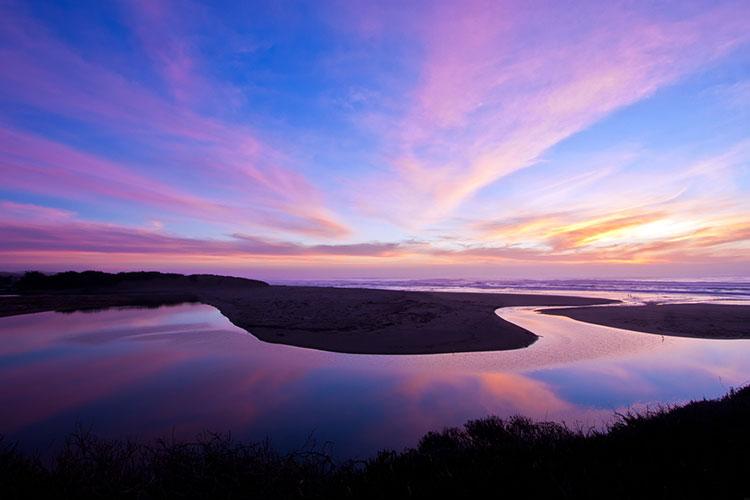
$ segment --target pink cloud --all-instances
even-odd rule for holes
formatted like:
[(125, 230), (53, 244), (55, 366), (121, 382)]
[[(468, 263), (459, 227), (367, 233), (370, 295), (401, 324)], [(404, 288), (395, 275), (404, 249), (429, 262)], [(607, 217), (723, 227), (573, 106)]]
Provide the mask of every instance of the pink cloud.
[[(345, 3), (320, 14), (337, 28), (320, 34), (342, 45), (305, 64), (330, 80), (333, 91), (349, 95), (349, 114), (363, 113), (356, 132), (375, 132), (369, 137), (326, 137), (328, 126), (295, 131), (278, 142), (273, 125), (287, 118), (236, 112), (231, 85), (217, 79), (225, 68), (202, 53), (201, 29), (223, 42), (227, 34), (205, 6), (157, 0), (124, 3), (125, 27), (133, 31), (124, 54), (113, 46), (100, 51), (75, 48), (31, 16), (21, 2), (3, 4), (0, 29), (0, 78), (3, 100), (40, 116), (35, 134), (0, 121), (0, 175), (14, 199), (64, 200), (82, 213), (118, 211), (131, 227), (86, 222), (63, 210), (2, 201), (0, 223), (9, 237), (2, 252), (9, 263), (28, 258), (112, 259), (176, 259), (264, 257), (273, 263), (340, 257), (342, 264), (386, 257), (398, 265), (460, 265), (466, 262), (555, 262), (725, 259), (739, 262), (748, 249), (743, 180), (731, 173), (747, 158), (746, 146), (694, 166), (681, 157), (676, 165), (655, 157), (632, 162), (630, 149), (612, 164), (612, 147), (594, 159), (587, 149), (585, 173), (563, 154), (562, 163), (506, 179), (509, 189), (478, 192), (521, 169), (541, 164), (550, 149), (616, 111), (641, 100), (726, 56), (749, 41), (744, 4), (730, 2), (693, 8), (658, 9), (631, 2), (569, 6), (552, 2), (478, 1), (402, 5)], [(327, 195), (350, 198), (354, 213), (339, 215), (329, 208)], [(283, 14), (269, 21), (276, 30), (278, 22), (320, 29), (281, 7)], [(332, 162), (338, 179), (304, 176), (293, 156), (308, 146), (302, 165), (321, 176), (330, 176)], [(353, 235), (345, 221), (357, 223), (359, 241), (322, 245), (328, 239)], [(393, 56), (393, 70), (361, 70), (373, 54), (379, 64)], [(408, 234), (366, 217), (375, 215), (415, 232)], [(249, 116), (268, 119), (263, 129), (240, 121)], [(189, 234), (228, 235), (217, 239), (178, 236), (189, 227)], [(389, 82), (350, 81), (365, 74)], [(362, 169), (379, 171), (363, 179)], [(408, 242), (413, 235), (430, 243)], [(694, 149), (723, 147), (703, 144)]]
[[(465, 263), (508, 262), (584, 263), (603, 262), (636, 263), (679, 261), (684, 262), (741, 262), (747, 258), (742, 246), (750, 241), (750, 228), (739, 215), (722, 221), (708, 220), (670, 235), (663, 235), (656, 239), (629, 237), (627, 242), (607, 243), (607, 238), (624, 231), (642, 231), (652, 223), (669, 224), (669, 213), (616, 214), (604, 218), (572, 223), (564, 219), (564, 214), (555, 214), (542, 220), (550, 229), (546, 232), (551, 248), (539, 248), (488, 244), (446, 248), (416, 241), (393, 242), (368, 242), (332, 245), (310, 245), (235, 233), (222, 239), (191, 238), (172, 235), (159, 230), (80, 221), (70, 214), (33, 206), (3, 202), (0, 206), (12, 209), (0, 219), (0, 256), (7, 265), (30, 265), (52, 261), (96, 265), (100, 255), (112, 263), (155, 262), (171, 262), (196, 263), (214, 260), (223, 264), (254, 260), (292, 263), (302, 261), (314, 262), (332, 258), (342, 263), (371, 258), (390, 263), (416, 258), (419, 263), (460, 265)], [(535, 223), (532, 218), (508, 222), (508, 227), (498, 223), (488, 226), (491, 230), (517, 232), (522, 225)]]
[[(126, 19), (155, 69), (165, 83), (171, 95), (178, 103), (194, 107), (204, 107), (207, 101), (215, 102), (221, 100), (224, 105), (239, 98), (239, 92), (227, 84), (214, 81), (204, 76), (202, 56), (194, 35), (190, 34), (195, 25), (209, 17), (200, 6), (187, 2), (174, 3), (164, 0), (155, 0), (151, 1), (137, 0), (122, 4)], [(213, 26), (215, 32), (219, 27)]]
[[(709, 64), (750, 40), (750, 33), (736, 6), (716, 6), (679, 19), (659, 18), (634, 4), (611, 5), (604, 9), (592, 4), (570, 9), (565, 4), (536, 6), (525, 3), (476, 2), (440, 3), (414, 28), (422, 37), (426, 57), (419, 63), (422, 75), (407, 102), (413, 102), (397, 126), (383, 132), (389, 139), (388, 153), (397, 178), (379, 179), (382, 190), (394, 194), (370, 202), (372, 213), (383, 212), (392, 220), (429, 223), (449, 214), (478, 191), (505, 176), (536, 163), (548, 149), (613, 112), (649, 96), (693, 71)], [(398, 206), (400, 217), (389, 213), (392, 206)], [(411, 217), (403, 217), (404, 210), (408, 210)]]
[[(9, 97), (42, 109), (89, 123), (128, 139), (133, 146), (158, 152), (160, 166), (152, 169), (168, 177), (178, 175), (180, 170), (187, 169), (205, 180), (205, 185), (228, 191), (232, 198), (247, 200), (250, 195), (259, 213), (277, 214), (257, 217), (271, 219), (276, 229), (319, 237), (342, 237), (350, 232), (325, 205), (322, 194), (301, 174), (282, 165), (284, 155), (260, 141), (248, 127), (223, 121), (162, 97), (140, 84), (137, 80), (88, 61), (54, 37), (35, 21), (17, 10), (4, 9), (0, 25), (0, 65), (9, 70), (0, 72), (0, 82)], [(143, 188), (137, 193), (117, 192), (135, 202), (145, 197), (157, 202), (163, 192), (175, 204), (199, 204), (195, 196), (177, 196), (174, 189), (147, 189), (142, 177), (137, 183)], [(16, 180), (18, 189), (27, 189), (33, 184), (36, 192), (50, 186), (41, 178), (50, 172), (33, 171), (38, 166), (24, 165), (27, 177)], [(80, 181), (81, 192), (93, 187), (80, 178), (70, 178), (70, 165), (65, 162), (66, 172), (59, 172), (60, 181), (72, 187)], [(200, 79), (207, 92), (216, 94), (219, 89), (211, 82), (186, 69), (182, 74), (185, 86), (191, 78)], [(1, 158), (4, 168), (22, 168), (14, 158)], [(101, 169), (103, 162), (98, 162), (96, 169), (89, 169), (86, 175), (103, 174), (113, 168)], [(131, 169), (120, 166), (112, 186)], [(34, 157), (54, 155), (35, 149)], [(221, 203), (206, 204), (210, 214)], [(64, 146), (53, 146), (49, 140), (48, 147), (59, 151)], [(5, 130), (3, 142), (13, 140)], [(72, 160), (73, 150), (69, 147), (65, 154)], [(9, 150), (13, 144), (2, 144)], [(159, 183), (149, 176), (149, 182)]]
[[(0, 127), (0, 168), (6, 187), (44, 195), (52, 195), (71, 199), (110, 203), (117, 200), (143, 208), (165, 210), (170, 213), (216, 223), (234, 222), (240, 226), (254, 225), (314, 236), (339, 236), (349, 231), (320, 208), (306, 208), (303, 197), (299, 206), (276, 204), (243, 205), (231, 200), (224, 203), (179, 190), (169, 184), (138, 174), (134, 170), (90, 154), (81, 152), (65, 145), (18, 131)], [(304, 181), (298, 181), (293, 175), (287, 179), (283, 174), (274, 173), (279, 179), (279, 186), (289, 185), (292, 192), (296, 181), (303, 184), (298, 190), (304, 189)]]
[[(108, 224), (80, 221), (65, 213), (60, 218), (55, 211), (32, 205), (20, 205), (2, 201), (1, 207), (9, 206), (17, 213), (15, 218), (11, 212), (0, 218), (0, 233), (4, 234), (0, 246), (0, 253), (6, 263), (22, 262), (26, 255), (46, 253), (61, 258), (76, 253), (116, 255), (137, 254), (147, 255), (157, 259), (166, 256), (183, 256), (197, 258), (216, 256), (221, 257), (253, 257), (262, 256), (290, 258), (312, 256), (384, 257), (396, 255), (404, 251), (407, 246), (394, 243), (363, 243), (328, 245), (308, 245), (239, 234), (232, 235), (224, 239), (207, 239), (180, 237), (149, 228), (138, 228)], [(50, 213), (56, 218), (50, 220)]]
[(24, 220), (50, 222), (65, 222), (69, 220), (74, 216), (73, 212), (56, 208), (47, 207), (30, 204), (7, 201), (0, 201), (0, 222), (20, 222)]
[(179, 192), (169, 186), (137, 174), (132, 171), (114, 163), (49, 140), (6, 128), (0, 128), (0, 169), (8, 187), (40, 193), (67, 197), (72, 195), (97, 198), (103, 196), (152, 206), (189, 215), (209, 214), (226, 215), (226, 208), (201, 198)]

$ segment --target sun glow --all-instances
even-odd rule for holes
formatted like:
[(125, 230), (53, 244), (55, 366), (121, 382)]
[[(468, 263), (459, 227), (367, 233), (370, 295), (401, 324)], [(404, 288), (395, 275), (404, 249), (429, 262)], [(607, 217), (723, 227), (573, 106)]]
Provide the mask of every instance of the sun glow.
[(405, 12), (390, 7), (341, 9), (324, 2), (316, 6), (317, 15), (293, 21), (264, 10), (204, 5), (181, 9), (160, 0), (101, 7), (96, 16), (83, 6), (69, 5), (45, 14), (23, 2), (4, 2), (0, 15), (0, 125), (0, 254), (5, 268), (99, 266), (121, 269), (178, 263), (186, 269), (216, 265), (299, 269), (312, 266), (375, 269), (383, 275), (421, 274), (435, 264), (473, 273), (505, 275), (512, 266), (536, 263), (552, 274), (578, 273), (571, 264), (624, 264), (597, 268), (599, 273), (630, 274), (636, 265), (658, 262), (643, 274), (669, 274), (696, 264), (732, 275), (747, 269), (750, 174), (750, 93), (748, 7), (745, 2), (727, 1), (659, 8), (646, 4), (579, 5), (574, 14), (563, 5), (523, 6), (513, 2), (472, 1), (414, 4)]

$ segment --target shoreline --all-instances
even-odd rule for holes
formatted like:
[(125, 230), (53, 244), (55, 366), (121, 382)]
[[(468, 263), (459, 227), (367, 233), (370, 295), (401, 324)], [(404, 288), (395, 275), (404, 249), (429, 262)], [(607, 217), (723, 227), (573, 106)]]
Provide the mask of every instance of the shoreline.
[(153, 307), (183, 303), (201, 303), (215, 307), (235, 325), (266, 342), (352, 354), (427, 354), (513, 350), (528, 347), (539, 338), (536, 334), (499, 317), (495, 312), (498, 308), (524, 306), (544, 308), (542, 314), (559, 315), (587, 323), (652, 334), (711, 339), (750, 338), (750, 305), (721, 305), (705, 303), (599, 307), (620, 302), (612, 299), (564, 295), (391, 290), (381, 289), (270, 285), (260, 281), (209, 275), (186, 275), (151, 273), (63, 273), (47, 277), (36, 275), (34, 287), (18, 289), (19, 295), (0, 298), (0, 317), (48, 311), (70, 312), (132, 306)]
[(8, 290), (21, 295), (0, 300), (0, 316), (47, 311), (74, 311), (126, 306), (154, 306), (184, 302), (199, 302), (215, 307), (234, 324), (263, 341), (335, 352), (358, 354), (427, 354), (507, 350), (527, 347), (539, 338), (534, 334), (495, 315), (497, 308), (513, 306), (585, 306), (615, 302), (611, 300), (574, 297), (510, 294), (452, 293), (321, 287), (273, 286), (261, 281), (214, 275), (186, 275), (151, 272), (108, 273), (88, 271), (59, 273), (53, 275), (31, 272), (18, 279)]
[(675, 337), (726, 340), (750, 338), (750, 305), (737, 305), (706, 303), (691, 303), (687, 304), (666, 304), (620, 305), (613, 307), (579, 307), (555, 309), (543, 309), (540, 313), (550, 315), (563, 316), (579, 321), (643, 333)]
[(234, 324), (263, 341), (335, 352), (358, 354), (427, 354), (508, 350), (528, 347), (539, 338), (534, 334), (495, 315), (496, 308), (517, 306), (583, 306), (613, 302), (603, 299), (561, 296), (402, 291), (371, 289), (275, 286), (259, 287), (193, 286), (179, 291), (162, 288), (149, 291), (140, 287), (49, 293), (27, 294), (0, 299), (0, 317), (49, 311), (70, 312), (129, 306), (151, 307), (190, 302), (199, 302), (215, 307)]

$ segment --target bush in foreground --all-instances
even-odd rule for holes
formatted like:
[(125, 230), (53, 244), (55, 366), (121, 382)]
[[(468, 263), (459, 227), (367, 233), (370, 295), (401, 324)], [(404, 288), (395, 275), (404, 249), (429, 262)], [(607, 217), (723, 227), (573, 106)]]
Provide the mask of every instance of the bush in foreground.
[(492, 417), (467, 423), (463, 428), (426, 434), (415, 448), (401, 453), (384, 451), (370, 461), (336, 464), (323, 454), (311, 452), (280, 454), (263, 444), (241, 444), (221, 435), (206, 435), (192, 444), (161, 441), (148, 445), (102, 440), (84, 432), (74, 433), (50, 466), (26, 456), (7, 444), (0, 451), (0, 490), (5, 498), (65, 497), (70, 498), (227, 498), (461, 498), (538, 497), (571, 498), (591, 497), (640, 498), (745, 498), (750, 496), (750, 388), (743, 388), (718, 400), (693, 402), (684, 406), (638, 415), (624, 415), (606, 432), (580, 432), (555, 423), (535, 423), (520, 417), (504, 420)]

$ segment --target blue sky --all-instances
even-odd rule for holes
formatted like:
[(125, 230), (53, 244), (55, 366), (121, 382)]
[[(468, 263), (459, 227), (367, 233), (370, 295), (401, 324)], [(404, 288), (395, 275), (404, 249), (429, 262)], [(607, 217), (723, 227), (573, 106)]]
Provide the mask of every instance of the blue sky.
[(490, 277), (746, 275), (750, 251), (750, 6), (745, 2), (576, 2), (574, 7), (563, 2), (275, 2), (246, 4), (157, 1), (105, 2), (3, 2), (0, 6), (0, 166), (4, 181), (0, 189), (0, 263), (6, 269), (164, 269), (223, 272), (268, 277), (421, 276)]

